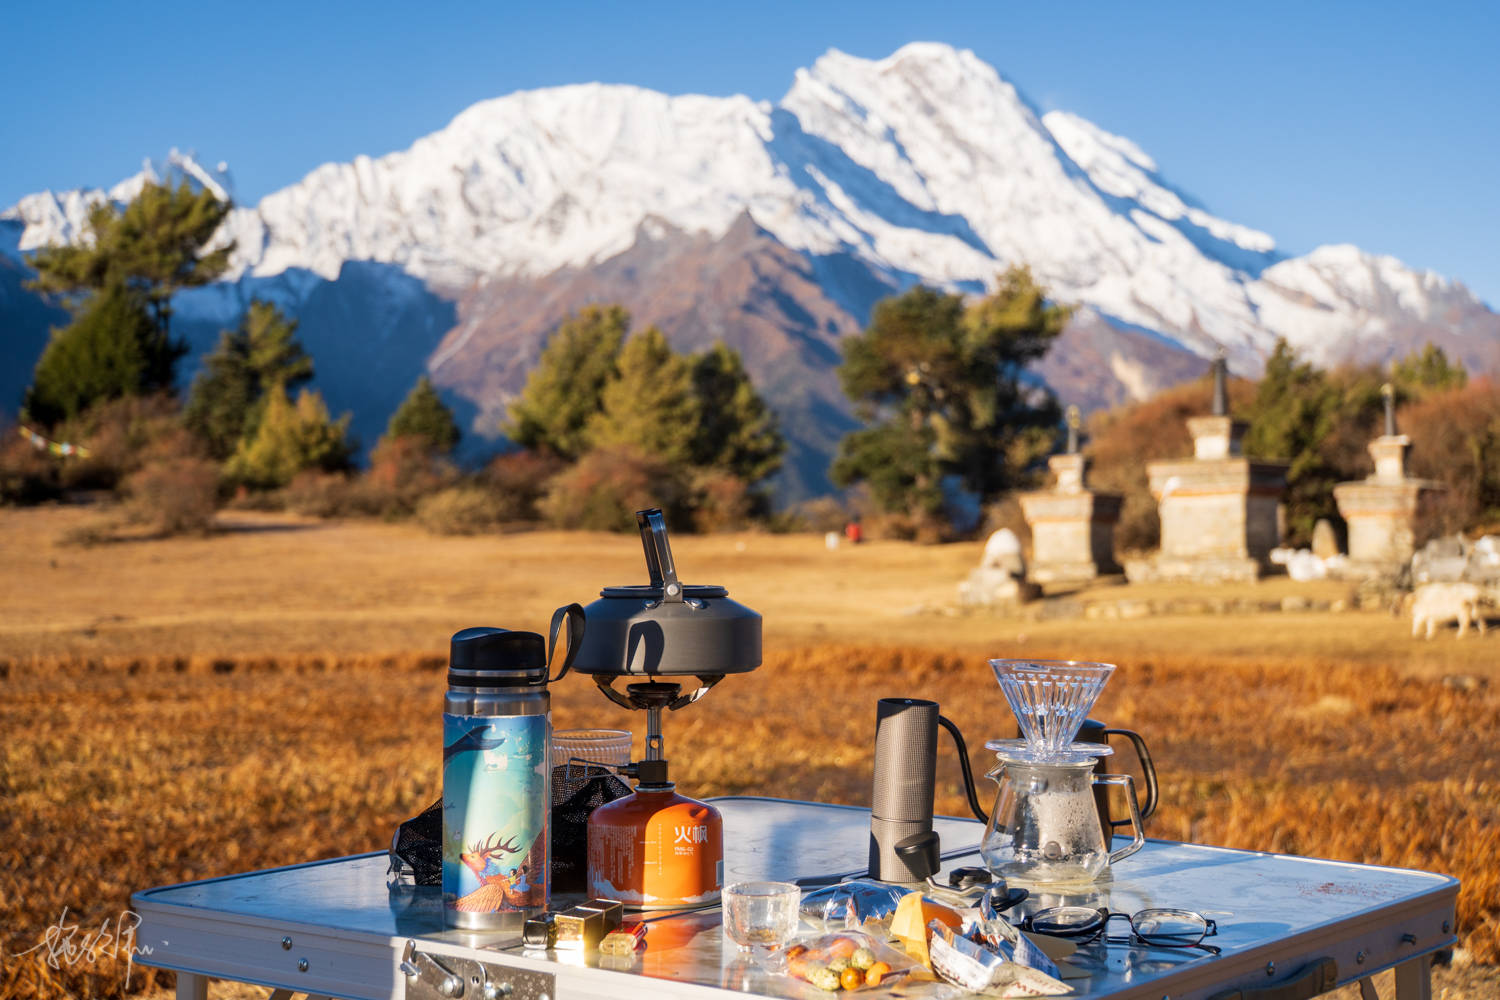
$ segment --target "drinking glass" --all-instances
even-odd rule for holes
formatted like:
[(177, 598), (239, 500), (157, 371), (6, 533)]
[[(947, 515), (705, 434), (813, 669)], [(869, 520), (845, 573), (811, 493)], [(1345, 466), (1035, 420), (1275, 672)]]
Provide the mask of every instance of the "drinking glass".
[(775, 949), (788, 943), (795, 935), (799, 926), (798, 908), (801, 896), (800, 889), (791, 883), (766, 881), (737, 883), (724, 887), (721, 898), (723, 925), (726, 933), (744, 952), (756, 947)]
[(632, 744), (632, 734), (627, 731), (603, 729), (570, 729), (554, 731), (552, 742), (552, 763), (554, 767), (584, 762), (606, 766), (614, 770), (630, 763)]

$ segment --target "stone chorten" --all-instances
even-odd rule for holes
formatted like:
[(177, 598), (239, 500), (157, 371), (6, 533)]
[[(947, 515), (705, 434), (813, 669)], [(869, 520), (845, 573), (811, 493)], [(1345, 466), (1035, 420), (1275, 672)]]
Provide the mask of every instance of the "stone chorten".
[(1415, 525), (1426, 504), (1444, 488), (1439, 483), (1407, 477), (1406, 455), (1411, 439), (1398, 433), (1395, 418), (1393, 385), (1386, 383), (1381, 389), (1385, 404), (1385, 432), (1369, 444), (1368, 449), (1375, 465), (1375, 472), (1364, 480), (1339, 484), (1334, 490), (1335, 502), (1348, 527), (1349, 576), (1394, 576), (1412, 558), (1415, 546)]
[(1211, 415), (1188, 418), (1187, 424), (1194, 441), (1194, 458), (1148, 463), (1149, 488), (1159, 504), (1161, 548), (1152, 558), (1128, 564), (1126, 573), (1132, 582), (1151, 580), (1184, 580), (1207, 583), (1252, 581), (1271, 569), (1269, 554), (1279, 543), (1278, 505), (1286, 485), (1286, 463), (1248, 459), (1241, 454), (1241, 441), (1248, 425), (1228, 416), (1226, 362), (1222, 354), (1213, 362), (1214, 392)]
[(1067, 410), (1067, 453), (1051, 456), (1047, 462), (1054, 476), (1053, 489), (1022, 494), (1017, 498), (1032, 535), (1032, 555), (1029, 578), (1035, 584), (1088, 582), (1103, 574), (1120, 572), (1113, 553), (1114, 529), (1119, 517), (1122, 499), (1118, 494), (1092, 492), (1086, 488), (1087, 459), (1079, 451), (1080, 413), (1075, 405)]

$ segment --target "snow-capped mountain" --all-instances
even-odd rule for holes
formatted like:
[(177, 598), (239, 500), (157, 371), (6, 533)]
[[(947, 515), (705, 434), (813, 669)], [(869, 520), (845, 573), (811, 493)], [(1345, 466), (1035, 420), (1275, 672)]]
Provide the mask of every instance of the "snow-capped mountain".
[[(424, 359), (437, 380), (472, 401), (486, 420), (501, 415), (550, 327), (585, 295), (614, 294), (681, 344), (747, 339), (745, 323), (790, 280), (806, 306), (781, 309), (778, 338), (760, 329), (757, 377), (775, 371), (782, 406), (797, 398), (800, 366), (820, 412), (847, 413), (830, 380), (838, 336), (861, 326), (876, 299), (918, 281), (979, 292), (1009, 263), (1027, 263), (1055, 298), (1081, 306), (1074, 325), (1042, 370), (1064, 396), (1095, 405), (1146, 394), (1197, 371), (1221, 347), (1239, 371), (1254, 372), (1279, 336), (1319, 363), (1384, 358), (1430, 338), (1482, 369), (1500, 361), (1500, 319), (1461, 284), (1347, 247), (1323, 247), (1304, 257), (1284, 258), (1269, 235), (1215, 216), (1165, 180), (1153, 160), (1133, 143), (1068, 112), (1038, 113), (1014, 86), (970, 52), (919, 42), (877, 61), (831, 51), (796, 76), (781, 102), (661, 94), (632, 87), (589, 84), (522, 92), (478, 103), (402, 152), (319, 167), (300, 182), (232, 213), (221, 236), (237, 245), (227, 282), (182, 296), (178, 315), (209, 325), (230, 323), (250, 294), (271, 295), (295, 311), (348, 312), (334, 291), (356, 271), (364, 296), (380, 286), (388, 305), (371, 310), (368, 329), (330, 331), (328, 349), (357, 357), (364, 341)], [(88, 205), (100, 198), (126, 199), (139, 177), (108, 191), (33, 195), (0, 215), (0, 250), (21, 251), (77, 237)], [(716, 304), (656, 268), (653, 288), (620, 275), (669, 258), (720, 290)], [(756, 280), (732, 278), (731, 254), (703, 255), (727, 241), (755, 261)], [(172, 168), (223, 191), (225, 174), (178, 155)], [(808, 463), (826, 459), (827, 433), (802, 442)], [(506, 304), (531, 301), (532, 314), (517, 318)], [(405, 315), (399, 337), (388, 316)]]

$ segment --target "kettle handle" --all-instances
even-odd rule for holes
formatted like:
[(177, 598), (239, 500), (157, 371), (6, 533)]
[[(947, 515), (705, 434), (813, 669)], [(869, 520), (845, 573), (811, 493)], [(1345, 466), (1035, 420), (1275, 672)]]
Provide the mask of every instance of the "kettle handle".
[[(1146, 802), (1139, 810), (1142, 819), (1148, 819), (1155, 813), (1158, 803), (1158, 786), (1157, 775), (1151, 755), (1142, 737), (1136, 732), (1125, 729), (1105, 729), (1102, 734), (1106, 737), (1113, 735), (1124, 736), (1130, 740), (1139, 758), (1146, 786)], [(1128, 823), (1128, 819), (1112, 820), (1112, 826), (1122, 826)], [(1134, 802), (1134, 792), (1132, 791), (1132, 802)]]
[[(582, 647), (585, 628), (585, 612), (581, 605), (574, 603), (556, 609), (551, 620), (547, 650), (547, 661), (541, 675), (540, 683), (554, 683), (567, 673)], [(567, 629), (567, 647), (561, 667), (555, 675), (548, 679), (547, 673), (554, 659), (557, 642), (562, 626), (566, 623)]]
[(659, 508), (651, 508), (635, 512), (642, 540), (651, 586), (662, 588), (662, 601), (670, 603), (684, 603), (683, 589), (678, 579), (669, 541), (663, 511)]

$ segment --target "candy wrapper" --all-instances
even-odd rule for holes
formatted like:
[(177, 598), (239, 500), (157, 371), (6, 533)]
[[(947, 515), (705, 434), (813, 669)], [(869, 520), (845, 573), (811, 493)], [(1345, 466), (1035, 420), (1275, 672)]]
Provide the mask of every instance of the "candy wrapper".
[(909, 956), (864, 932), (850, 931), (798, 939), (782, 950), (787, 974), (823, 990), (855, 992), (887, 987), (907, 976), (916, 965)]
[(980, 920), (963, 928), (970, 938), (984, 943), (1003, 958), (1020, 966), (1036, 970), (1054, 979), (1060, 979), (1061, 975), (1056, 964), (1016, 928), (1003, 918), (993, 905), (989, 895), (980, 900), (979, 910)]
[(1008, 960), (984, 944), (973, 940), (935, 919), (929, 925), (929, 952), (933, 969), (942, 979), (965, 990), (1006, 998), (1061, 996), (1072, 992), (1071, 988), (1054, 977)]
[(817, 925), (855, 930), (862, 928), (868, 920), (887, 924), (894, 914), (899, 901), (910, 890), (872, 881), (851, 881), (828, 886), (804, 894), (800, 907), (801, 916)]

